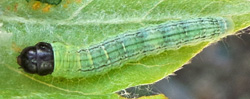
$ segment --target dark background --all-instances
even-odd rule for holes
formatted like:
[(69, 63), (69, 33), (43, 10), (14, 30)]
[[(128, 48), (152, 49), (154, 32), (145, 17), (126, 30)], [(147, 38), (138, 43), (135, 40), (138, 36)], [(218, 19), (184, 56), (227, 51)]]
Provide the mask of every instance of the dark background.
[[(129, 98), (136, 97), (143, 95), (151, 95), (156, 94), (163, 93), (171, 99), (250, 99), (250, 34), (246, 33), (245, 34), (229, 36), (223, 39), (218, 42), (211, 45), (206, 48), (200, 53), (192, 59), (190, 64), (185, 65), (181, 70), (175, 72), (176, 76), (170, 76), (154, 84), (150, 85), (139, 86), (132, 88), (126, 89), (126, 92), (124, 90), (119, 92), (120, 94)], [(127, 94), (124, 95), (124, 93), (129, 93)]]

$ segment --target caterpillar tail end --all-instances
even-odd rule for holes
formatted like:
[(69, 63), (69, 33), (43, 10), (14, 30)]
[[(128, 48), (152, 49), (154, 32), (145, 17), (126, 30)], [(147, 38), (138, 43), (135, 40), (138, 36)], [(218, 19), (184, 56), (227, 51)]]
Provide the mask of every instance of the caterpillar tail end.
[(231, 17), (223, 17), (225, 18), (226, 28), (227, 28), (226, 31), (227, 34), (232, 35), (235, 33), (234, 29), (235, 25), (234, 22)]

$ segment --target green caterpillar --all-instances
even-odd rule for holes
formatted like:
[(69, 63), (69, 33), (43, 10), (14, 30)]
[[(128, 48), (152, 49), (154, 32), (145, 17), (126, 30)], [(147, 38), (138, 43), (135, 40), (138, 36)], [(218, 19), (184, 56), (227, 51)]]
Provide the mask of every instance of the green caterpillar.
[(234, 25), (232, 20), (225, 18), (217, 17), (209, 18), (198, 18), (194, 19), (177, 21), (167, 22), (157, 25), (147, 27), (132, 31), (127, 32), (108, 39), (101, 42), (99, 44), (93, 45), (87, 48), (82, 48), (78, 46), (71, 46), (65, 45), (61, 43), (49, 43), (41, 42), (33, 46), (28, 47), (24, 49), (17, 59), (20, 66), (27, 72), (32, 73), (36, 73), (42, 75), (52, 74), (52, 76), (59, 77), (73, 78), (78, 77), (87, 77), (92, 75), (96, 75), (107, 72), (112, 69), (117, 68), (130, 61), (135, 61), (140, 59), (146, 56), (160, 53), (166, 50), (177, 49), (181, 47), (189, 45), (194, 45), (206, 41), (211, 41), (216, 40), (229, 34), (226, 34), (233, 31)]

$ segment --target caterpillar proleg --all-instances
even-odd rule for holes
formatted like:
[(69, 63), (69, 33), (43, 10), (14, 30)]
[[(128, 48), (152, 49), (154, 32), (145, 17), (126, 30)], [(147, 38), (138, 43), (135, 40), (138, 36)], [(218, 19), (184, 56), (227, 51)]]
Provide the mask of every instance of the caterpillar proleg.
[(166, 50), (170, 50), (177, 49), (184, 46), (193, 45), (206, 41), (210, 41), (217, 40), (225, 36), (229, 33), (233, 31), (234, 27), (233, 21), (227, 18), (219, 17), (208, 17), (204, 18), (200, 18), (185, 20), (167, 22), (147, 27), (141, 28), (137, 30), (129, 31), (113, 37), (103, 41), (99, 43), (86, 48), (82, 48), (78, 46), (73, 46), (65, 45), (59, 42), (55, 43), (49, 43), (41, 42), (33, 46), (28, 47), (24, 49), (17, 59), (20, 66), (27, 72), (32, 73), (36, 73), (42, 75), (52, 74), (52, 76), (59, 77), (73, 78), (78, 77), (85, 77), (93, 75), (96, 75), (107, 72), (112, 69), (120, 67), (125, 63), (138, 60), (146, 56), (157, 54), (162, 52)]

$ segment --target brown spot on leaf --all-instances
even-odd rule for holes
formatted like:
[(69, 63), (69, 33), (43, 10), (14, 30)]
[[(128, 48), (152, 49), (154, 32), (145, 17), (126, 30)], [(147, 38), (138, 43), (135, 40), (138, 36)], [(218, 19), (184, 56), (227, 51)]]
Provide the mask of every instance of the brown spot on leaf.
[(32, 5), (32, 9), (36, 10), (40, 8), (41, 7), (41, 3), (40, 2), (36, 2)]
[(68, 1), (65, 3), (69, 4), (72, 2), (70, 0), (66, 0)]
[(69, 6), (66, 4), (64, 4), (63, 7), (66, 8)]
[(11, 7), (9, 6), (8, 5), (7, 10), (11, 10)]
[(14, 9), (15, 12), (17, 12), (18, 4), (15, 4)]
[(12, 50), (14, 50), (16, 52), (21, 52), (23, 50), (21, 48), (16, 45), (16, 43), (12, 43)]
[(46, 4), (45, 9), (44, 7), (42, 11), (45, 12), (49, 12), (51, 7), (51, 5)]
[(65, 4), (62, 6), (65, 8), (69, 7), (68, 6), (69, 3), (70, 5), (71, 1), (67, 0)]
[(81, 0), (76, 0), (77, 3), (81, 3), (83, 1)]

